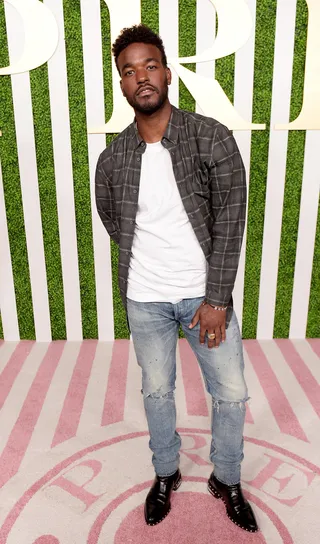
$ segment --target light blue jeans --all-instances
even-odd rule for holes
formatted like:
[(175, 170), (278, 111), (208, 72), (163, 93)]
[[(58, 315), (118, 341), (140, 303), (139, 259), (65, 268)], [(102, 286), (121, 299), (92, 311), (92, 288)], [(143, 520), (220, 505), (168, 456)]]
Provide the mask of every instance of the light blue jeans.
[(179, 450), (182, 442), (176, 430), (176, 411), (174, 395), (176, 375), (176, 348), (180, 323), (187, 339), (199, 363), (207, 389), (212, 397), (212, 439), (209, 459), (214, 463), (214, 475), (222, 482), (228, 485), (237, 484), (240, 480), (240, 465), (243, 458), (243, 431), (245, 415), (245, 403), (247, 399), (247, 389), (243, 374), (244, 366), (242, 341), (236, 316), (234, 312), (226, 334), (226, 341), (217, 348), (208, 349), (207, 344), (201, 345), (199, 341), (199, 323), (192, 329), (187, 328), (204, 297), (199, 298), (185, 299), (175, 304), (163, 302), (138, 302), (127, 299), (128, 318), (138, 364), (142, 370), (142, 390), (150, 437), (149, 445), (153, 453), (152, 461), (156, 472), (159, 476), (168, 476), (173, 474), (179, 466)]

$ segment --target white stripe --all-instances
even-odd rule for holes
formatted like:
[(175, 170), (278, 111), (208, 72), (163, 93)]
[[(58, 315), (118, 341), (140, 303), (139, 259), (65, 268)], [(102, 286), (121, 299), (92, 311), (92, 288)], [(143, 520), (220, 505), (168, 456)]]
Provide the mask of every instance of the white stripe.
[(53, 146), (59, 228), (65, 311), (67, 340), (72, 341), (82, 340), (82, 325), (77, 243), (72, 162), (69, 109), (66, 58), (64, 35), (63, 0), (45, 0), (45, 3), (55, 16), (59, 29), (59, 41), (57, 49), (54, 55), (48, 62), (48, 70)]
[(7, 225), (6, 213), (2, 178), (1, 162), (0, 165), (0, 307), (3, 330), (4, 339), (8, 341), (20, 340), (14, 285), (9, 241)]
[[(97, 160), (99, 155), (105, 147), (105, 134), (89, 134), (88, 139), (88, 149), (90, 176), (93, 240), (95, 263), (96, 295), (97, 304), (98, 332), (99, 340), (112, 341), (114, 336), (111, 260), (109, 237), (97, 213), (95, 198), (95, 172)], [(87, 122), (88, 126), (96, 126), (105, 118), (104, 103), (104, 93), (102, 47), (101, 28), (100, 0), (81, 0), (81, 15), (83, 46)]]
[(265, 439), (279, 433), (280, 430), (275, 417), (270, 407), (268, 400), (260, 383), (244, 345), (245, 375), (247, 385), (250, 399), (248, 403), (254, 422), (254, 429), (255, 436), (260, 437), (264, 436)]
[(92, 366), (85, 397), (82, 411), (77, 431), (77, 435), (80, 436), (87, 433), (91, 433), (95, 430), (101, 428), (102, 417), (108, 380), (109, 372), (113, 349), (113, 342), (98, 342), (94, 360)]
[(319, 358), (310, 345), (308, 341), (304, 340), (292, 340), (292, 343), (302, 359), (308, 367), (310, 371), (320, 386), (320, 369)]
[(288, 401), (308, 439), (312, 443), (317, 442), (320, 446), (320, 421), (315, 411), (304, 392), (277, 345), (274, 341), (260, 341), (260, 345), (266, 356), (272, 369), (276, 376), (283, 391)]
[(27, 395), (48, 348), (48, 343), (35, 343), (33, 346), (31, 351), (26, 359), (22, 368), (15, 380), (8, 396), (0, 412), (0, 426), (1, 430), (0, 439), (0, 451), (3, 450), (12, 431), (25, 401)]
[[(37, 341), (51, 341), (51, 332), (49, 306), (41, 218), (39, 194), (32, 108), (29, 72), (11, 76), (16, 133), (22, 197), (29, 267), (36, 336)], [(16, 30), (17, 19), (15, 11), (9, 4), (5, 3), (8, 43), (10, 55), (10, 60), (12, 64), (23, 46), (23, 33)]]
[[(241, 116), (249, 122), (252, 122), (253, 93), (254, 79), (255, 28), (256, 26), (256, 0), (248, 0), (248, 5), (251, 12), (253, 23), (252, 32), (247, 44), (235, 53), (235, 71), (234, 94), (234, 106)], [(244, 282), (245, 270), (245, 258), (247, 234), (247, 228), (245, 228), (241, 254), (239, 263), (237, 276), (233, 295), (235, 308), (240, 328), (242, 330), (243, 306)], [(247, 194), (249, 194), (250, 170), (251, 148), (251, 131), (235, 131), (234, 134), (236, 140), (245, 166), (247, 183)]]
[[(163, 41), (167, 57), (168, 58), (177, 58), (179, 55), (179, 4), (178, 0), (159, 0), (159, 33)], [(169, 88), (169, 97), (170, 101), (174, 106), (179, 107), (179, 78), (173, 69), (172, 74), (172, 82)]]
[[(216, 11), (212, 3), (208, 0), (198, 0), (196, 8), (196, 54), (198, 55), (202, 54), (205, 50), (209, 49), (214, 45), (216, 26)], [(196, 73), (202, 76), (210, 78), (214, 78), (215, 70), (215, 61), (196, 63)], [(204, 113), (200, 107), (196, 103), (196, 112), (204, 115)]]
[(306, 334), (313, 261), (317, 220), (319, 197), (319, 186), (318, 158), (320, 146), (320, 131), (307, 131), (306, 136), (304, 167), (301, 198), (298, 238), (297, 244), (295, 268), (292, 305), (291, 314), (290, 330), (289, 334), (290, 338), (304, 338)]
[[(59, 363), (53, 377), (36, 424), (29, 444), (21, 465), (21, 471), (31, 462), (35, 454), (39, 454), (39, 452), (50, 451), (52, 442), (60, 416), (80, 349), (82, 343), (74, 342), (67, 342), (61, 355)], [(22, 378), (26, 378), (26, 371), (24, 367), (21, 372)]]
[(9, 360), (16, 348), (18, 344), (18, 342), (11, 342), (5, 341), (0, 347), (0, 374), (6, 366)]
[[(288, 135), (288, 131), (276, 131), (271, 128), (269, 144), (268, 168), (265, 215), (262, 257), (257, 334), (257, 338), (272, 339), (273, 335), (280, 244), (285, 182)], [(280, 120), (283, 124), (289, 121), (293, 58), (294, 50), (296, 3), (291, 0), (278, 0), (277, 9), (274, 69), (272, 96), (271, 127)]]

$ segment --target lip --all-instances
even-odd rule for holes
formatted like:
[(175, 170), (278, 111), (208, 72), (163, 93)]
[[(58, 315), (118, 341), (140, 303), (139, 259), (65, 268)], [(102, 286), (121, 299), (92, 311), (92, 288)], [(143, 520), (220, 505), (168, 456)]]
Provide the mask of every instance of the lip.
[(155, 91), (155, 89), (151, 87), (148, 86), (141, 89), (137, 92), (137, 96), (148, 96), (154, 93)]

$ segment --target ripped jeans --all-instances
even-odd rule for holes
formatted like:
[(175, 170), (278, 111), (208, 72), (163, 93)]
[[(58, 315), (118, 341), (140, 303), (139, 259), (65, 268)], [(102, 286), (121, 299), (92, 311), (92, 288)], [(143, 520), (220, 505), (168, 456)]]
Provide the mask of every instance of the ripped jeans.
[(174, 473), (179, 465), (179, 450), (182, 442), (176, 430), (176, 409), (174, 395), (176, 375), (176, 348), (180, 323), (187, 339), (199, 363), (207, 390), (212, 397), (212, 439), (210, 453), (210, 459), (214, 465), (214, 473), (217, 479), (228, 485), (237, 484), (240, 480), (240, 467), (243, 456), (243, 431), (245, 415), (245, 403), (247, 399), (247, 389), (243, 374), (244, 366), (242, 341), (236, 316), (234, 312), (227, 330), (226, 341), (217, 348), (208, 349), (207, 344), (201, 345), (199, 341), (199, 323), (192, 329), (187, 328), (204, 297), (189, 299), (185, 299), (175, 304), (164, 302), (138, 302), (127, 299), (128, 318), (138, 364), (142, 370), (142, 390), (150, 437), (149, 445), (153, 453), (152, 461), (156, 472), (159, 476), (168, 476)]

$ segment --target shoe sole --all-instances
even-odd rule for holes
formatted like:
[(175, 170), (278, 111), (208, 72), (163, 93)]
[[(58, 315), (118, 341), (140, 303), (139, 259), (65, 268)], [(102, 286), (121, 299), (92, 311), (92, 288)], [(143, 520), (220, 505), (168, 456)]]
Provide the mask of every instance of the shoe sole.
[(224, 503), (226, 508), (226, 513), (228, 517), (230, 520), (231, 521), (240, 528), (248, 532), (253, 533), (260, 531), (258, 530), (260, 529), (252, 530), (248, 529), (239, 524), (234, 520), (231, 518), (227, 510), (227, 506), (224, 499), (223, 498), (217, 490), (211, 486), (210, 481), (208, 484), (208, 490), (211, 495), (215, 498), (217, 499), (221, 499)]
[[(163, 518), (162, 518), (155, 523), (150, 523), (146, 521), (146, 524), (149, 526), (154, 526), (158, 524), (164, 520), (167, 517), (171, 510), (171, 504), (170, 507), (168, 511)], [(174, 485), (172, 489), (175, 491), (181, 486), (182, 480), (181, 473), (178, 479)]]

